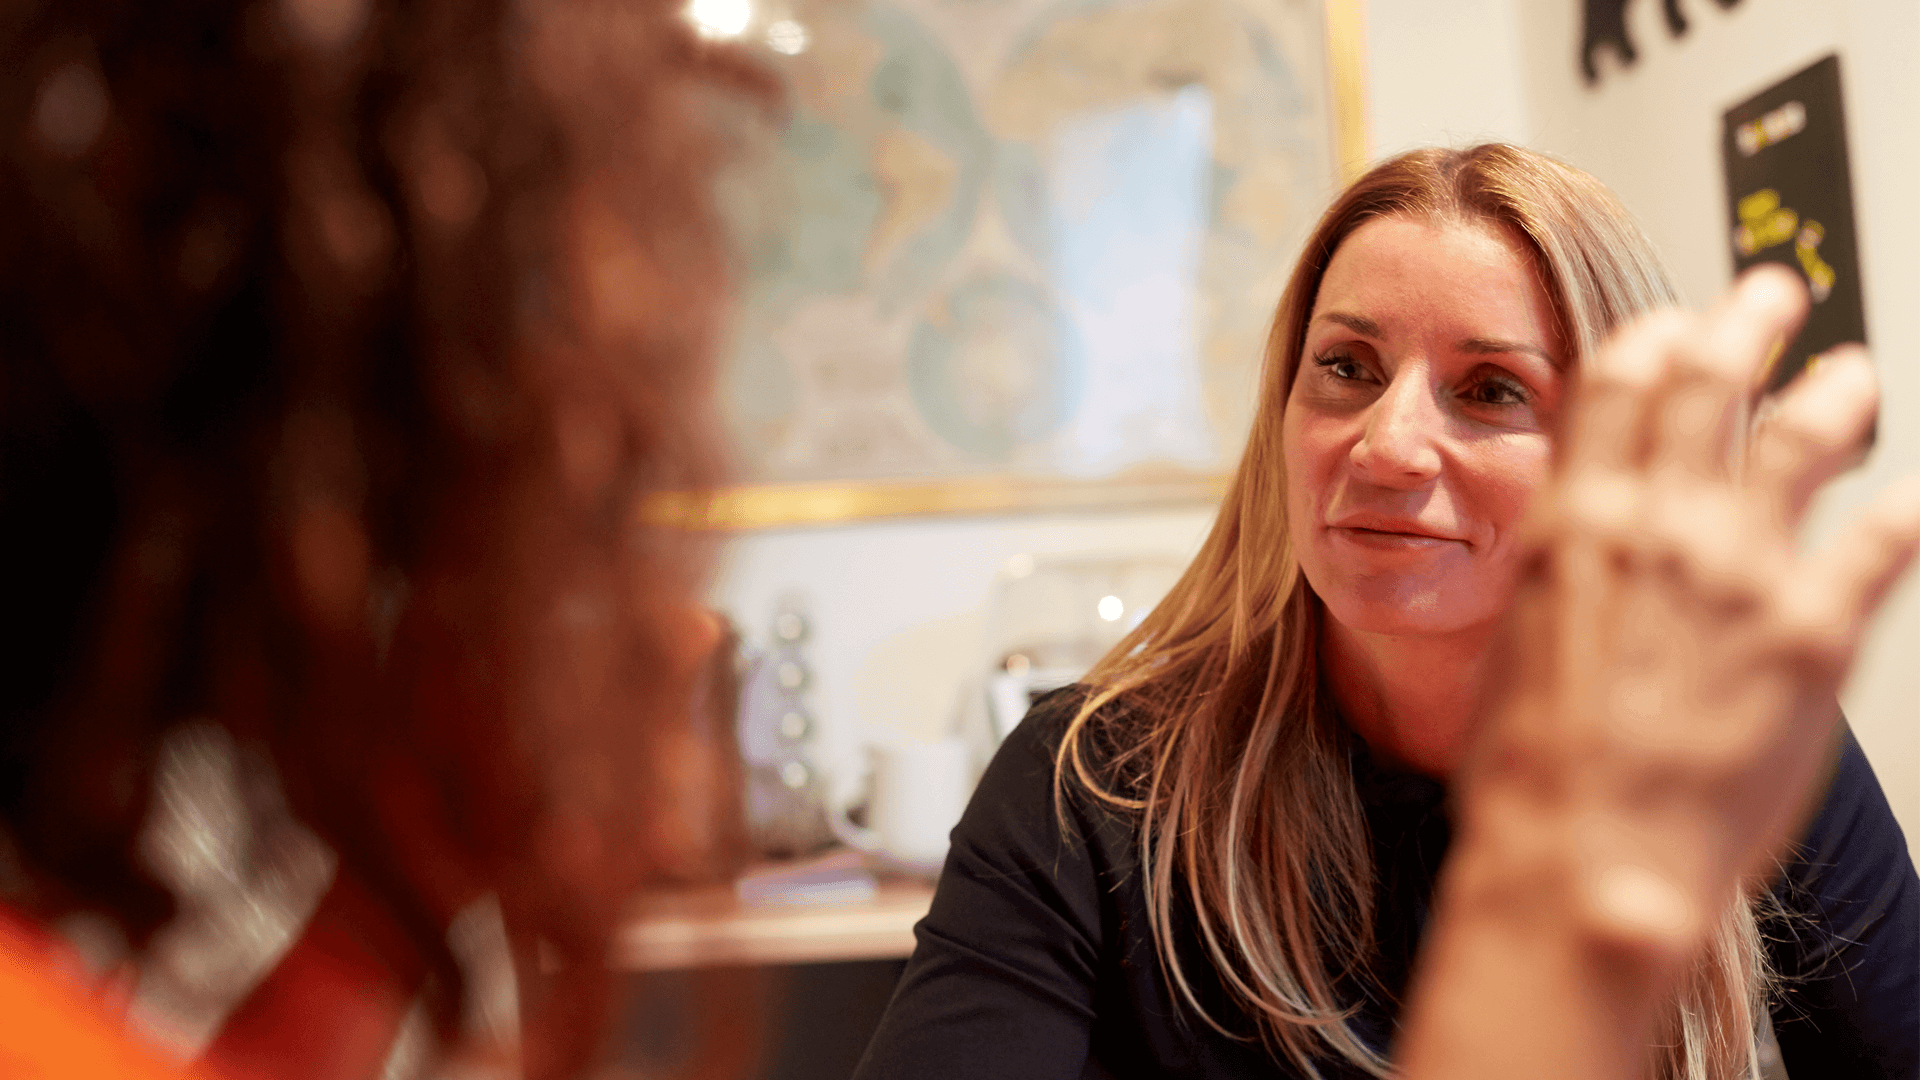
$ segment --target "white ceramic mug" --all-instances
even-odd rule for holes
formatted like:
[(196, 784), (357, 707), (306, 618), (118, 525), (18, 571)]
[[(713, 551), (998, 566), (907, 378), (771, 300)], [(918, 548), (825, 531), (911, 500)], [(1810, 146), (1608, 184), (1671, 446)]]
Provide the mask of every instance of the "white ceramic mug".
[(828, 815), (836, 835), (847, 844), (898, 868), (925, 874), (937, 874), (947, 853), (949, 833), (959, 820), (973, 787), (966, 743), (956, 738), (869, 746), (872, 781), (866, 828), (848, 821), (844, 807), (836, 807)]

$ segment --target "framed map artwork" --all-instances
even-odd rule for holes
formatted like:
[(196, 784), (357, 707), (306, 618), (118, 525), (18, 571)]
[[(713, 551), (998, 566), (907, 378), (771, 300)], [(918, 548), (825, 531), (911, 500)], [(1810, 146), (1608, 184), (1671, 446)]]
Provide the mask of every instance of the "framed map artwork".
[(714, 527), (745, 528), (940, 511), (1006, 512), (1216, 499), (1245, 439), (1267, 324), (1298, 245), (1349, 163), (1361, 159), (1355, 0), (751, 0), (698, 0), (769, 54), (788, 87), (789, 116), (762, 165), (728, 197), (755, 222), (743, 230), (747, 276), (721, 388), (738, 484), (705, 501), (701, 514)]

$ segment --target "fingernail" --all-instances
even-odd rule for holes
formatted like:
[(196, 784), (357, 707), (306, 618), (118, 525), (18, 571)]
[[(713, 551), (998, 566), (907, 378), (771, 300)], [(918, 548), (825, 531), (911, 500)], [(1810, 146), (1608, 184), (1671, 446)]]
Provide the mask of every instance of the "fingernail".
[(1740, 292), (1750, 294), (1758, 292), (1768, 300), (1793, 299), (1804, 299), (1807, 294), (1806, 286), (1798, 274), (1777, 263), (1766, 262), (1752, 268), (1743, 274), (1737, 285)]
[(1877, 376), (1869, 356), (1861, 346), (1848, 345), (1835, 348), (1809, 358), (1802, 376), (1809, 378), (1817, 378), (1824, 382), (1847, 377), (1877, 384)]

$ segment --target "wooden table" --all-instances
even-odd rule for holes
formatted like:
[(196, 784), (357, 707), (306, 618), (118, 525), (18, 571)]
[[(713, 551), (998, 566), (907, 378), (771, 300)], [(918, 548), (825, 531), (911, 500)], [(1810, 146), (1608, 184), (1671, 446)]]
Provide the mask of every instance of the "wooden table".
[(934, 891), (930, 882), (908, 877), (881, 876), (872, 899), (848, 902), (742, 902), (733, 883), (661, 891), (637, 901), (615, 941), (613, 963), (620, 970), (641, 971), (728, 965), (769, 965), (907, 958), (914, 946), (912, 926), (926, 914)]

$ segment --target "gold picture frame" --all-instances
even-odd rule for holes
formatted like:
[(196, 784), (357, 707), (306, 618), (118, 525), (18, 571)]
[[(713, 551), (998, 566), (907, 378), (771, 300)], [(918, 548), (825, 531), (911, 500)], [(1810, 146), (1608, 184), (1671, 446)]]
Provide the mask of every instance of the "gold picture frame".
[(702, 531), (745, 531), (830, 525), (853, 521), (936, 515), (987, 515), (1036, 512), (1117, 511), (1216, 503), (1226, 491), (1228, 475), (1171, 474), (1094, 480), (1060, 480), (988, 475), (929, 481), (840, 482), (738, 485), (707, 493), (685, 492), (660, 493), (648, 501), (643, 516), (647, 524)]

